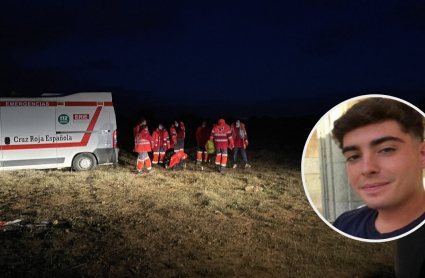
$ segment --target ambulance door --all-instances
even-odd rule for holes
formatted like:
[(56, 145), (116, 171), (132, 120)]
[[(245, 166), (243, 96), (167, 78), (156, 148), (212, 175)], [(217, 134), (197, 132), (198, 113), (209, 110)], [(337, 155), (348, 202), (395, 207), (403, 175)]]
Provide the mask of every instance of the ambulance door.
[(114, 130), (110, 120), (110, 113), (107, 111), (102, 111), (99, 118), (99, 129), (98, 134), (97, 149), (100, 149), (113, 148), (113, 139), (112, 135)]
[[(101, 112), (103, 107), (97, 106), (97, 102), (73, 102), (69, 101), (64, 105), (58, 105), (56, 113), (56, 132), (58, 135), (60, 141), (58, 144), (58, 157), (65, 157), (65, 167), (71, 166), (76, 155), (82, 154), (84, 162), (83, 164), (89, 168), (82, 170), (87, 170), (91, 169), (92, 165), (97, 163), (94, 156), (92, 154), (96, 149), (98, 140), (99, 124), (102, 120)], [(91, 159), (91, 163), (87, 162)]]
[(56, 168), (58, 163), (56, 154), (55, 125), (55, 106), (41, 106), (42, 102), (21, 101), (12, 103), (16, 106), (3, 106), (1, 110), (1, 118), (2, 130), (1, 138), (3, 157), (3, 169), (31, 169)]

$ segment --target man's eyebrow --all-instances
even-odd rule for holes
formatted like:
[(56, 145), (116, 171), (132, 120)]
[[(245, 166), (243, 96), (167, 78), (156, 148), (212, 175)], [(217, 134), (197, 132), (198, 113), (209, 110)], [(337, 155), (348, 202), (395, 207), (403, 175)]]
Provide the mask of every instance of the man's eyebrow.
[[(385, 136), (371, 141), (369, 145), (372, 147), (374, 147), (385, 142), (390, 141), (394, 141), (404, 143), (405, 141), (397, 137), (391, 136)], [(346, 154), (344, 153), (350, 151), (355, 151), (360, 150), (360, 147), (356, 145), (349, 145), (351, 146), (347, 146), (342, 149), (342, 154)]]
[(373, 147), (385, 142), (390, 141), (392, 141), (404, 143), (405, 141), (397, 137), (389, 136), (384, 136), (386, 137), (379, 138), (374, 140), (370, 142), (370, 146), (372, 146)]
[(359, 146), (353, 145), (349, 146), (347, 146), (342, 149), (342, 154), (345, 154), (345, 152), (352, 151), (356, 151), (360, 149)]

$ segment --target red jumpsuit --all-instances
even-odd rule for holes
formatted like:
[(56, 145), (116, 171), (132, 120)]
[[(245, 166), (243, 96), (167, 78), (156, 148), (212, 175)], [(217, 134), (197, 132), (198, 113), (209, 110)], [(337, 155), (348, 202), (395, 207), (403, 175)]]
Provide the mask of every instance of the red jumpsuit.
[(153, 133), (152, 135), (153, 139), (153, 159), (152, 163), (155, 164), (164, 162), (164, 159), (166, 150), (170, 148), (170, 140), (169, 135), (166, 129), (164, 127), (161, 131), (158, 127)]
[(224, 119), (220, 119), (217, 124), (213, 127), (210, 137), (210, 140), (214, 140), (216, 151), (216, 159), (215, 164), (221, 167), (219, 171), (223, 173), (227, 163), (227, 159), (228, 155), (227, 150), (228, 146), (232, 150), (234, 143), (230, 127), (226, 124)]
[(179, 122), (179, 126), (177, 129), (174, 124), (172, 125), (170, 129), (171, 141), (171, 148), (174, 148), (174, 152), (184, 152), (184, 145), (185, 131), (185, 127), (183, 122)]
[(137, 161), (137, 171), (141, 172), (144, 164), (146, 164), (146, 167), (148, 171), (152, 170), (150, 158), (149, 158), (148, 154), (151, 150), (151, 144), (153, 140), (153, 139), (152, 135), (151, 137), (148, 130), (143, 129), (135, 135), (135, 146), (134, 151), (139, 153)]
[(183, 160), (187, 158), (188, 157), (186, 153), (182, 152), (177, 152), (179, 153), (175, 153), (171, 158), (170, 160), (170, 164), (169, 166), (171, 170), (176, 164), (178, 164), (180, 161), (180, 159), (184, 159)]

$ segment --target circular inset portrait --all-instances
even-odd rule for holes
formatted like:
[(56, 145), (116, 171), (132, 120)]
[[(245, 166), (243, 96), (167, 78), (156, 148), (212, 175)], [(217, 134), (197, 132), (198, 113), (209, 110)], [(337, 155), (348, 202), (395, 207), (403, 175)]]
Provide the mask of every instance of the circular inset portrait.
[(425, 198), (424, 179), (425, 157), (424, 126), (424, 113), (412, 104), (400, 99), (384, 95), (365, 95), (348, 100), (336, 106), (323, 116), (311, 131), (304, 148), (302, 159), (302, 176), (304, 188), (310, 203), (320, 218), (334, 230), (353, 239), (369, 242), (384, 242), (400, 238), (418, 229), (425, 222)]

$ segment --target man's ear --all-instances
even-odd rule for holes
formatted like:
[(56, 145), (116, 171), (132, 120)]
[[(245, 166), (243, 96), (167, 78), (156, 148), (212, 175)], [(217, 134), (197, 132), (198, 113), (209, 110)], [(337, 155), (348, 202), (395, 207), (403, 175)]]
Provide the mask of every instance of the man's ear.
[(425, 169), (425, 142), (422, 142), (419, 146), (420, 157), (421, 165), (422, 169)]

